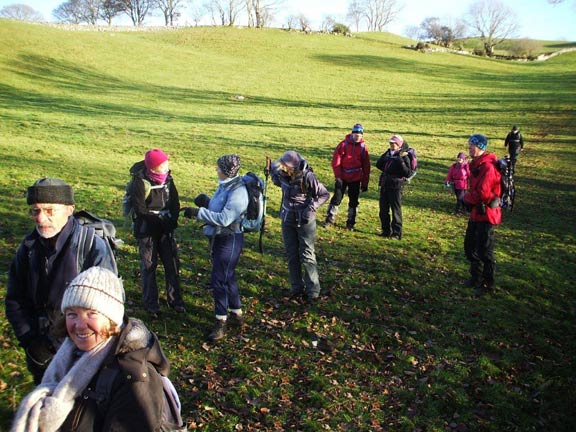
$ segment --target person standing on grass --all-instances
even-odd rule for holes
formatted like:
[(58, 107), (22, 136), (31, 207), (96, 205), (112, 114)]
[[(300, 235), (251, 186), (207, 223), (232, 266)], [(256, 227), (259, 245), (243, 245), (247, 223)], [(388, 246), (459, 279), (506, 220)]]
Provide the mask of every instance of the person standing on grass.
[(316, 228), (316, 213), (318, 208), (330, 198), (329, 193), (324, 185), (320, 183), (305, 159), (297, 151), (286, 151), (280, 159), (272, 164), (271, 171), (273, 183), (282, 188), (282, 198), (280, 214), (282, 225), (283, 242), (287, 257), (291, 288), (290, 293), (291, 297), (296, 299), (302, 296), (309, 305), (318, 300), (321, 289), (319, 279), (315, 250)]
[(451, 185), (456, 197), (455, 215), (460, 215), (465, 213), (465, 208), (463, 200), (464, 195), (468, 189), (468, 185), (470, 176), (470, 170), (467, 157), (462, 151), (457, 156), (456, 161), (451, 166), (445, 181), (447, 187)]
[(368, 188), (370, 173), (370, 160), (367, 146), (363, 137), (364, 129), (362, 124), (358, 123), (353, 126), (351, 133), (347, 134), (344, 140), (340, 142), (333, 152), (332, 164), (335, 180), (334, 193), (328, 207), (325, 223), (325, 228), (335, 223), (338, 210), (344, 195), (348, 190), (348, 196), (349, 202), (346, 225), (346, 230), (353, 230), (355, 225), (360, 192), (366, 192)]
[(389, 141), (389, 149), (377, 160), (376, 167), (382, 171), (379, 182), (380, 188), (379, 211), (379, 215), (382, 231), (379, 235), (387, 238), (394, 238), (398, 240), (402, 239), (402, 225), (403, 223), (401, 201), (403, 188), (407, 178), (412, 174), (409, 156), (407, 152), (401, 149), (404, 143), (403, 137), (396, 134), (391, 137)]
[(178, 192), (169, 168), (169, 159), (167, 154), (160, 149), (156, 148), (145, 153), (144, 164), (138, 162), (132, 167), (131, 172), (134, 176), (131, 193), (135, 217), (133, 226), (134, 235), (138, 242), (141, 265), (143, 304), (151, 319), (158, 319), (160, 315), (159, 296), (156, 275), (159, 257), (164, 267), (167, 300), (170, 307), (177, 313), (184, 313), (185, 309), (180, 287), (178, 254), (176, 242), (174, 238), (174, 232), (177, 227), (180, 208), (180, 204)]
[(241, 159), (237, 154), (223, 155), (217, 160), (216, 171), (218, 178), (218, 187), (211, 199), (205, 194), (198, 195), (193, 202), (200, 208), (192, 207), (184, 208), (184, 216), (188, 218), (194, 217), (204, 223), (203, 233), (209, 238), (211, 246), (212, 270), (210, 283), (214, 298), (215, 323), (207, 337), (209, 341), (216, 341), (225, 337), (228, 324), (242, 329), (243, 323), (243, 315), (242, 306), (236, 274), (236, 267), (243, 249), (244, 237), (241, 222), (247, 211), (249, 199), (247, 190), (241, 177), (238, 173), (241, 166)]
[(523, 150), (524, 144), (523, 138), (517, 126), (514, 125), (511, 131), (506, 135), (504, 146), (508, 148), (510, 159), (512, 172), (515, 172), (515, 167), (519, 154)]
[(44, 373), (62, 340), (52, 334), (54, 324), (60, 313), (60, 305), (66, 285), (83, 270), (96, 265), (103, 266), (116, 273), (116, 263), (112, 252), (102, 238), (88, 235), (88, 228), (82, 226), (73, 216), (75, 205), (73, 189), (63, 180), (55, 178), (41, 178), (27, 189), (27, 202), (30, 214), (36, 228), (24, 238), (9, 268), (7, 290), (5, 300), (6, 315), (20, 344), (24, 348), (27, 367), (33, 377), (35, 384), (40, 383)]
[(107, 431), (160, 431), (163, 424), (164, 389), (162, 376), (167, 376), (169, 372), (169, 362), (162, 350), (156, 336), (139, 320), (126, 317), (124, 307), (125, 295), (121, 279), (112, 272), (101, 267), (93, 267), (81, 273), (71, 281), (63, 296), (58, 327), (65, 339), (55, 356), (41, 382), (21, 403), (12, 424), (11, 432), (52, 431), (73, 431), (84, 432)]
[(490, 291), (494, 288), (495, 274), (495, 265), (494, 252), (495, 240), (494, 236), (495, 228), (501, 221), (501, 209), (499, 200), (501, 189), (501, 176), (496, 166), (497, 158), (495, 154), (486, 152), (488, 141), (484, 135), (476, 134), (470, 137), (468, 142), (469, 148), (469, 154), (472, 159), (470, 170), (471, 174), (470, 189), (464, 196), (464, 202), (470, 209), (470, 216), (464, 242), (465, 255), (470, 263), (470, 278), (465, 282), (465, 286), (475, 288), (479, 295)]

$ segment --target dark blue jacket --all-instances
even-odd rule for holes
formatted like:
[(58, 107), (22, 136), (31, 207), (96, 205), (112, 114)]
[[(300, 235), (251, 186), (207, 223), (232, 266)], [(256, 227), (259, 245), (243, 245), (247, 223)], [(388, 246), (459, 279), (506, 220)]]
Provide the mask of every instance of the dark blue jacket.
[[(38, 320), (47, 318), (50, 324), (61, 314), (60, 306), (64, 291), (71, 280), (78, 275), (78, 248), (80, 232), (84, 229), (72, 215), (59, 234), (54, 249), (48, 246), (49, 241), (41, 237), (35, 229), (23, 240), (9, 269), (8, 284), (5, 302), (7, 316), (21, 345), (25, 347), (48, 330), (41, 328)], [(99, 236), (94, 236), (92, 246), (84, 260), (81, 271), (94, 266), (101, 266), (116, 272), (115, 259), (105, 242)]]

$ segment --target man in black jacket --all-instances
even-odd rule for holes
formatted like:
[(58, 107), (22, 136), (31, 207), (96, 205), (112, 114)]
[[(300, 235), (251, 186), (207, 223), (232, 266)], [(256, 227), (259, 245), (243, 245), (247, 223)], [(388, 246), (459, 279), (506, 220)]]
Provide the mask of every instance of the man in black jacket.
[[(27, 366), (32, 375), (36, 384), (40, 382), (45, 371), (61, 341), (52, 335), (53, 324), (60, 314), (60, 306), (64, 291), (68, 283), (82, 271), (93, 266), (102, 266), (116, 273), (116, 265), (114, 257), (110, 249), (100, 237), (86, 235), (86, 229), (73, 216), (75, 206), (73, 189), (62, 180), (54, 178), (41, 178), (27, 189), (27, 202), (30, 214), (35, 224), (35, 229), (24, 238), (9, 269), (8, 286), (5, 301), (6, 315), (21, 346), (25, 349)], [(83, 256), (79, 256), (79, 250), (84, 250)]]
[(512, 128), (511, 132), (508, 133), (505, 140), (504, 146), (508, 148), (511, 164), (512, 173), (514, 172), (517, 159), (524, 146), (523, 138), (517, 126), (515, 124)]

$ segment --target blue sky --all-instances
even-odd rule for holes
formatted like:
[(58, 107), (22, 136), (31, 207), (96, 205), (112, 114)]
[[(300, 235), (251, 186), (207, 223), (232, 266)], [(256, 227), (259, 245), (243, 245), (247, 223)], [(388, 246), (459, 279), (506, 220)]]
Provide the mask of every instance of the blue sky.
[[(514, 11), (520, 29), (517, 36), (535, 39), (576, 41), (576, 0), (565, 0), (561, 5), (550, 5), (547, 0), (501, 0)], [(386, 30), (401, 35), (406, 27), (419, 25), (424, 18), (433, 16), (443, 19), (454, 19), (462, 17), (466, 13), (468, 6), (473, 0), (466, 1), (448, 0), (398, 0), (404, 6), (397, 19)], [(340, 22), (345, 22), (345, 16), (350, 0), (284, 0), (284, 4), (276, 19), (275, 26), (281, 27), (285, 20), (285, 16), (302, 13), (311, 20), (314, 29), (318, 29), (324, 17), (330, 15)], [(51, 11), (60, 4), (63, 0), (0, 0), (0, 8), (13, 3), (27, 4), (44, 15), (47, 20), (52, 20)], [(185, 17), (180, 21), (184, 24), (192, 24), (192, 20)], [(204, 0), (195, 0), (191, 3), (199, 6)], [(156, 18), (155, 23), (162, 23), (161, 18)], [(152, 19), (145, 22), (152, 25)], [(121, 24), (129, 24), (127, 20)]]

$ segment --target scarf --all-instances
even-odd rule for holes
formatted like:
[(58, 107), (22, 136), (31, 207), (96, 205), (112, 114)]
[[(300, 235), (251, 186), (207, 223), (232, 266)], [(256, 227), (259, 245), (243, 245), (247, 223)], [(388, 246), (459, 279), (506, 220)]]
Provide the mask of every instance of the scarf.
[(149, 170), (147, 172), (147, 176), (153, 181), (158, 184), (164, 184), (169, 174), (169, 172), (163, 173), (155, 173)]
[(74, 406), (75, 400), (84, 390), (98, 371), (107, 355), (114, 349), (116, 337), (111, 337), (90, 351), (85, 353), (79, 358), (76, 353), (77, 349), (73, 342), (67, 337), (57, 352), (50, 364), (41, 382), (21, 403), (14, 419), (11, 432), (54, 432), (59, 430)]

